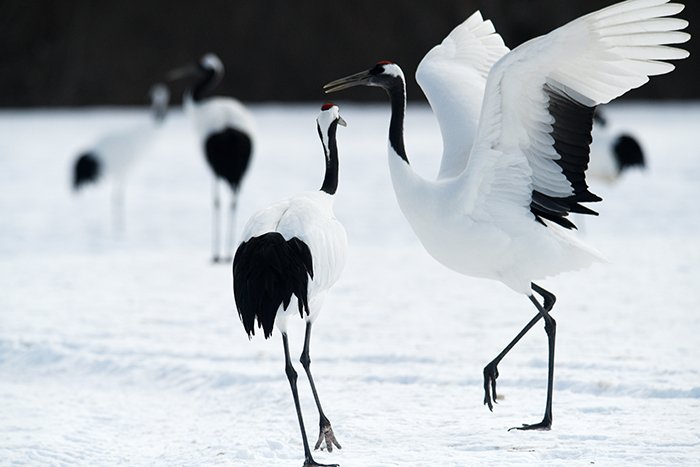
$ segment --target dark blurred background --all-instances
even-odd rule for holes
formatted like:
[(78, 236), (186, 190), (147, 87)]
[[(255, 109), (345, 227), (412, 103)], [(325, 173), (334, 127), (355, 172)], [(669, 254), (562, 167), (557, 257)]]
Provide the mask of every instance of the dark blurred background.
[[(0, 107), (48, 106), (145, 105), (149, 86), (160, 79), (166, 70), (192, 61), (210, 50), (219, 54), (228, 71), (217, 93), (232, 95), (246, 101), (288, 101), (323, 100), (322, 83), (364, 69), (385, 58), (401, 64), (408, 78), (410, 98), (423, 99), (412, 75), (422, 56), (476, 9), (492, 21), (510, 48), (584, 14), (613, 3), (609, 0), (386, 0), (319, 1), (299, 0), (154, 0), (132, 1), (46, 0), (0, 0)], [(692, 55), (698, 39), (684, 45), (691, 50), (691, 58), (677, 63), (678, 71), (652, 79), (650, 84), (629, 93), (627, 99), (691, 99), (699, 97), (697, 81), (699, 63)], [(691, 21), (689, 32), (697, 31), (700, 2), (687, 0), (682, 17)], [(384, 98), (380, 93), (357, 92), (349, 97), (360, 99)]]

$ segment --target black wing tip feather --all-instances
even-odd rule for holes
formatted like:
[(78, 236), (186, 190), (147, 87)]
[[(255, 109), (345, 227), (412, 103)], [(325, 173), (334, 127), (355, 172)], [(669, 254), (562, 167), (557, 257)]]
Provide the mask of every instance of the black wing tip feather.
[(589, 191), (585, 176), (590, 158), (590, 145), (592, 141), (592, 129), (596, 108), (579, 103), (564, 92), (549, 84), (544, 84), (544, 90), (549, 99), (548, 110), (554, 119), (551, 135), (554, 140), (554, 148), (560, 157), (554, 161), (561, 169), (563, 174), (572, 186), (573, 194), (566, 197), (555, 197), (533, 190), (530, 208), (538, 222), (545, 225), (543, 218), (568, 229), (576, 229), (575, 224), (566, 218), (570, 212), (591, 215), (599, 214), (579, 203), (600, 202), (601, 198)]
[(255, 335), (255, 321), (263, 328), (265, 339), (269, 338), (273, 331), (277, 311), (281, 305), (286, 310), (291, 303), (293, 295), (297, 297), (299, 312), (302, 319), (304, 310), (309, 314), (308, 295), (308, 279), (313, 277), (313, 267), (311, 254), (307, 245), (296, 237), (286, 240), (278, 232), (270, 232), (257, 237), (253, 237), (239, 246), (234, 257), (233, 266), (233, 285), (234, 297), (239, 316), (249, 337)]
[(99, 161), (93, 152), (88, 152), (80, 155), (76, 161), (73, 172), (73, 189), (77, 191), (78, 190), (88, 183), (95, 183), (100, 179), (101, 171)]
[(207, 161), (210, 167), (217, 176), (227, 181), (234, 191), (240, 184), (247, 170), (253, 150), (253, 143), (251, 137), (245, 132), (239, 129), (230, 127), (226, 127), (218, 132), (210, 134), (205, 141), (204, 146)]
[(627, 169), (637, 166), (644, 168), (645, 166), (645, 162), (644, 153), (638, 141), (632, 136), (628, 134), (623, 134), (617, 137), (613, 149), (617, 166), (620, 173)]

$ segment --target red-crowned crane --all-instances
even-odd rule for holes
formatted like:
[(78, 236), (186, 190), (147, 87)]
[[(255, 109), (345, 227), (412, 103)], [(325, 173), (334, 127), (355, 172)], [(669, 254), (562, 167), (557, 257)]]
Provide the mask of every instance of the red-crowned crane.
[[(230, 262), (234, 243), (235, 220), (239, 190), (253, 153), (255, 134), (254, 120), (250, 112), (236, 99), (222, 96), (206, 97), (220, 82), (224, 74), (224, 67), (219, 57), (212, 53), (208, 53), (201, 58), (197, 64), (173, 70), (166, 75), (169, 80), (193, 78), (193, 83), (186, 91), (183, 98), (185, 112), (192, 121), (208, 164), (214, 175), (212, 191), (213, 201), (212, 236), (212, 262)], [(220, 253), (220, 238), (222, 221), (220, 187), (223, 181), (229, 186), (231, 195), (223, 254)]]
[(323, 412), (310, 368), (310, 342), (312, 326), (320, 311), (327, 292), (339, 278), (346, 260), (347, 240), (344, 228), (334, 215), (333, 204), (338, 182), (338, 156), (336, 140), (337, 126), (346, 124), (339, 114), (338, 107), (332, 104), (324, 104), (317, 119), (317, 129), (323, 145), (326, 166), (324, 179), (319, 191), (306, 192), (276, 203), (253, 215), (245, 227), (242, 242), (236, 251), (233, 263), (233, 290), (239, 316), (249, 337), (254, 336), (256, 324), (263, 329), (264, 338), (270, 337), (275, 326), (281, 331), (284, 350), (286, 374), (290, 383), (302, 436), (305, 455), (305, 467), (326, 465), (314, 462), (307, 439), (297, 389), (297, 374), (292, 365), (287, 336), (287, 320), (297, 314), (306, 322), (305, 341), (300, 361), (308, 377), (320, 417), (320, 432), (315, 448), (319, 448), (324, 441), (329, 452), (335, 446), (341, 448), (334, 435), (330, 422)]
[(128, 173), (136, 161), (148, 152), (165, 118), (168, 109), (169, 93), (168, 88), (163, 84), (158, 83), (150, 88), (152, 123), (135, 126), (105, 134), (95, 142), (77, 158), (73, 168), (73, 189), (78, 191), (90, 183), (96, 183), (104, 177), (111, 178), (112, 184), (112, 214), (114, 227), (119, 230), (123, 229), (124, 217), (124, 197), (125, 181)]
[[(527, 295), (539, 312), (503, 351), (484, 368), (484, 402), (491, 410), (496, 397), (497, 365), (506, 354), (537, 321), (544, 318), (548, 342), (548, 382), (545, 413), (541, 422), (523, 425), (517, 429), (550, 429), (552, 422), (552, 401), (556, 323), (550, 314), (556, 296), (532, 282), (560, 273), (583, 268), (601, 259), (599, 252), (581, 242), (568, 231), (576, 226), (567, 218), (569, 213), (596, 214), (581, 204), (601, 200), (587, 189), (586, 176), (594, 108), (648, 82), (649, 76), (667, 73), (675, 68), (665, 61), (688, 57), (687, 51), (668, 45), (687, 42), (689, 34), (680, 31), (689, 23), (674, 17), (684, 6), (663, 0), (628, 0), (591, 13), (509, 51), (489, 21), (476, 12), (423, 58), (416, 75), (439, 121), (444, 143), (440, 172), (436, 181), (425, 180), (413, 171), (404, 147), (403, 128), (406, 99), (404, 74), (398, 64), (382, 61), (368, 70), (325, 84), (326, 93), (360, 85), (381, 87), (388, 93), (391, 103), (388, 152), (391, 177), (400, 208), (427, 251), (443, 265), (462, 274), (500, 281), (515, 291)], [(542, 303), (534, 296), (534, 291), (542, 297)]]

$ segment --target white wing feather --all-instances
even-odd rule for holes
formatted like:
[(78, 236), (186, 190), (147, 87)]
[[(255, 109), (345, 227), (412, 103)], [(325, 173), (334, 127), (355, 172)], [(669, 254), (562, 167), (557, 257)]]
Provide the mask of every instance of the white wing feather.
[(246, 132), (251, 139), (254, 139), (256, 132), (254, 120), (249, 110), (240, 102), (234, 98), (217, 96), (209, 98), (197, 103), (193, 102), (191, 96), (188, 95), (185, 99), (185, 111), (194, 121), (197, 133), (201, 139), (205, 139), (210, 133), (220, 131), (227, 127), (232, 127)]
[(488, 74), (493, 64), (509, 51), (500, 35), (496, 33), (491, 21), (484, 21), (478, 10), (455, 29), (438, 45), (429, 51), (421, 61), (416, 72), (416, 79), (424, 92), (439, 122), (443, 139), (443, 155), (438, 178), (446, 178), (456, 176), (464, 170), (475, 136)]
[(527, 42), (510, 52), (494, 65), (489, 75), (476, 141), (462, 178), (467, 211), (473, 215), (490, 215), (497, 205), (529, 209), (534, 189), (551, 197), (566, 198), (575, 192), (557, 161), (562, 156), (555, 149), (552, 134), (555, 122), (549, 108), (551, 98), (561, 99), (580, 107), (602, 104), (646, 83), (650, 76), (671, 72), (674, 66), (662, 60), (687, 58), (689, 52), (668, 45), (686, 42), (691, 35), (678, 31), (688, 26), (685, 20), (669, 17), (683, 11), (683, 5), (670, 3), (666, 0), (628, 0), (579, 18), (545, 35)]
[(309, 294), (310, 298), (318, 292), (324, 291), (331, 287), (339, 278), (346, 262), (347, 238), (344, 228), (333, 213), (333, 197), (320, 191), (302, 193), (290, 198), (275, 203), (253, 215), (246, 224), (242, 236), (242, 241), (271, 232), (278, 232), (287, 240), (296, 237), (306, 244), (311, 252), (313, 260), (314, 276), (309, 285)]

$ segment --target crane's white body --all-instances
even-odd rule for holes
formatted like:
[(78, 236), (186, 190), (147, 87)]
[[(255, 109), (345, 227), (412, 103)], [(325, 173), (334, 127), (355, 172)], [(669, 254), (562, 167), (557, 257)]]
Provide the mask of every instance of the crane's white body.
[(586, 245), (564, 229), (553, 223), (547, 222), (547, 228), (536, 222), (527, 204), (520, 205), (497, 201), (488, 203), (478, 199), (478, 193), (463, 184), (459, 178), (431, 181), (420, 178), (398, 156), (389, 155), (389, 164), (392, 182), (401, 210), (424, 247), (434, 258), (447, 267), (462, 274), (501, 281), (517, 292), (530, 294), (530, 282), (563, 272), (584, 268), (596, 261), (604, 261), (603, 256), (595, 249)]
[(91, 146), (90, 152), (94, 154), (100, 162), (104, 175), (111, 178), (117, 183), (123, 183), (126, 175), (135, 162), (150, 150), (161, 126), (159, 123), (152, 122), (116, 131), (105, 135), (95, 141)]
[[(124, 193), (126, 176), (136, 161), (148, 153), (157, 137), (167, 112), (169, 92), (165, 85), (157, 84), (150, 89), (151, 103), (151, 121), (105, 134), (95, 141), (80, 157), (76, 162), (74, 187), (77, 189), (85, 183), (98, 181), (102, 178), (112, 179), (112, 196), (113, 200), (112, 215), (114, 224), (117, 229), (123, 228), (124, 218)], [(95, 170), (86, 177), (81, 174), (81, 166), (86, 160), (91, 160)]]
[(169, 100), (169, 90), (164, 84), (155, 84), (149, 92), (151, 99), (151, 118), (149, 122), (121, 129), (105, 134), (95, 141), (87, 151), (97, 158), (100, 165), (100, 176), (110, 177), (119, 185), (123, 184), (126, 174), (137, 160), (149, 151), (163, 125)]
[[(453, 31), (443, 43), (429, 52), (420, 65), (417, 76), (439, 121), (444, 140), (444, 152), (438, 180), (430, 181), (419, 177), (389, 144), (389, 164), (393, 186), (401, 209), (427, 251), (442, 264), (460, 273), (498, 280), (518, 292), (531, 295), (531, 281), (564, 272), (582, 268), (602, 259), (600, 253), (577, 239), (568, 231), (550, 222), (538, 223), (530, 209), (533, 189), (559, 199), (573, 195), (573, 187), (555, 162), (559, 157), (551, 134), (554, 120), (548, 109), (549, 98), (545, 91), (545, 84), (579, 105), (590, 106), (606, 103), (622, 94), (647, 82), (649, 76), (670, 72), (674, 66), (660, 60), (686, 58), (685, 50), (661, 45), (686, 42), (690, 35), (677, 31), (688, 25), (684, 20), (662, 17), (678, 13), (684, 7), (661, 0), (630, 0), (584, 16), (544, 36), (532, 40), (509, 52), (489, 22), (484, 22), (478, 12)], [(387, 74), (401, 73), (397, 66), (389, 65)]]
[[(336, 218), (333, 211), (333, 196), (321, 191), (305, 192), (273, 204), (253, 215), (245, 226), (242, 237), (242, 241), (271, 232), (278, 232), (287, 240), (296, 237), (308, 246), (313, 260), (314, 277), (308, 282), (309, 315), (304, 318), (313, 323), (321, 309), (327, 292), (338, 280), (346, 262), (347, 246), (347, 237), (344, 227)], [(287, 320), (290, 316), (298, 315), (298, 309), (293, 305), (284, 310), (281, 305), (277, 313), (275, 324), (282, 332), (286, 332)]]
[(313, 460), (305, 429), (297, 386), (297, 374), (291, 361), (288, 341), (287, 324), (289, 318), (298, 313), (306, 320), (304, 346), (300, 359), (309, 380), (319, 415), (319, 436), (315, 446), (317, 450), (323, 442), (330, 453), (334, 446), (341, 448), (333, 432), (330, 421), (324, 414), (310, 368), (310, 342), (313, 323), (320, 312), (327, 292), (339, 278), (346, 261), (347, 239), (345, 230), (333, 213), (333, 202), (338, 183), (338, 156), (336, 138), (337, 125), (346, 125), (335, 104), (327, 103), (322, 106), (317, 121), (317, 128), (324, 150), (326, 170), (320, 191), (305, 192), (273, 204), (253, 215), (244, 228), (243, 239), (233, 259), (233, 291), (239, 316), (249, 337), (255, 334), (255, 324), (262, 328), (266, 339), (270, 337), (276, 327), (281, 333), (285, 354), (285, 370), (293, 396), (303, 442), (306, 466), (322, 466)]
[(242, 131), (250, 137), (253, 145), (256, 132), (254, 120), (249, 110), (240, 102), (234, 98), (217, 96), (203, 99), (195, 103), (190, 94), (186, 94), (184, 100), (184, 109), (186, 114), (191, 120), (199, 138), (203, 143), (210, 134), (219, 132), (229, 127)]

